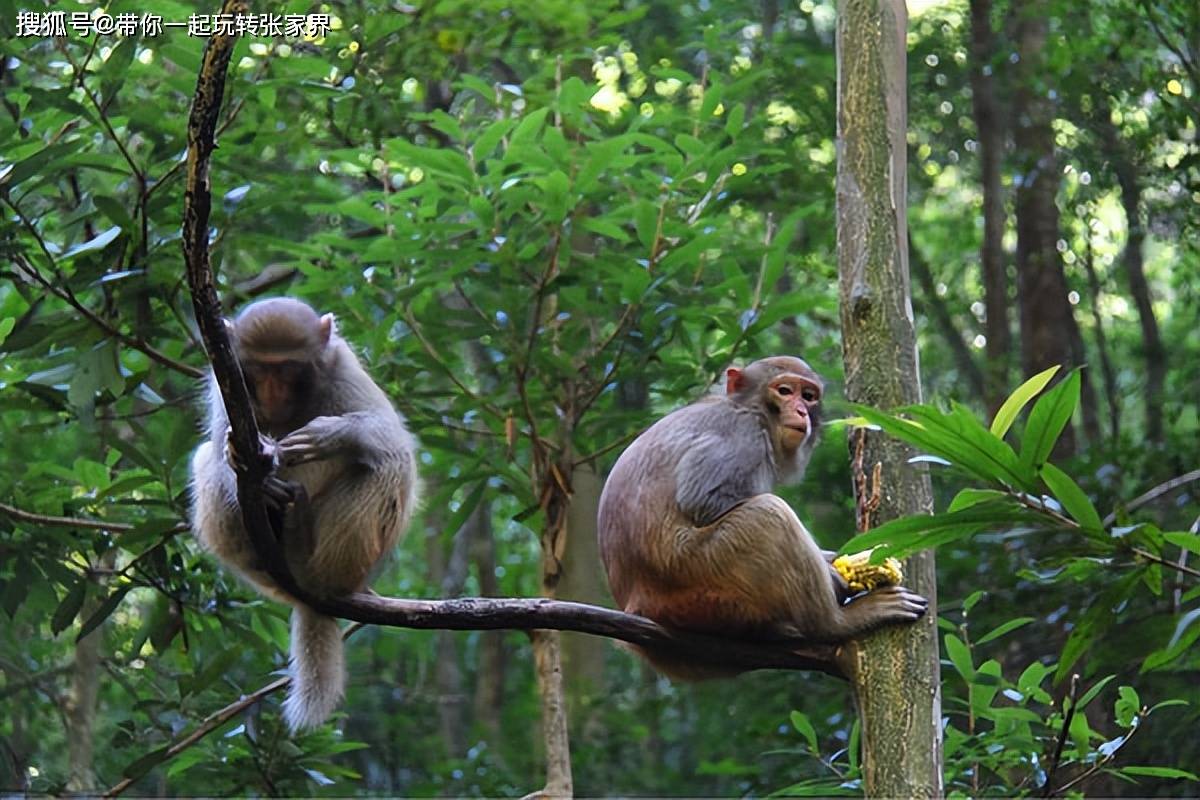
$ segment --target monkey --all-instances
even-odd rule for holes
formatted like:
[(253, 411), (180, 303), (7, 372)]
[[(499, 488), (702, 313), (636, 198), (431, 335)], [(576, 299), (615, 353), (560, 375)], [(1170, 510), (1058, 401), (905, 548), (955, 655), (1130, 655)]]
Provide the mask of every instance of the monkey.
[[(927, 600), (905, 588), (887, 585), (851, 600), (848, 585), (831, 565), (834, 553), (821, 550), (789, 505), (770, 490), (777, 484), (801, 479), (818, 436), (823, 382), (802, 359), (778, 355), (727, 371), (724, 396), (714, 394), (665, 416), (640, 435), (619, 457), (602, 490), (598, 514), (598, 536), (601, 556), (614, 598), (621, 609), (682, 630), (736, 637), (770, 639), (802, 637), (815, 642), (840, 643), (883, 625), (916, 621), (926, 612)], [(635, 647), (664, 674), (684, 680), (734, 675), (738, 669), (686, 662), (669, 653)]]
[[(288, 297), (255, 301), (225, 325), (241, 365), (260, 432), (262, 452), (275, 465), (263, 488), (269, 515), (280, 522), (280, 546), (297, 585), (317, 596), (333, 597), (363, 590), (377, 564), (393, 547), (410, 522), (418, 497), (415, 441), (402, 418), (337, 331), (333, 314), (319, 316), (308, 304)], [(207, 438), (193, 455), (191, 526), (202, 546), (264, 595), (293, 606), (290, 645), (291, 683), (282, 713), (292, 733), (319, 726), (331, 715), (344, 693), (345, 669), (341, 632), (335, 620), (318, 614), (283, 591), (270, 577), (256, 555), (241, 518), (235, 472), (242, 456), (231, 447), (229, 422), (217, 383), (209, 372), (207, 402)]]

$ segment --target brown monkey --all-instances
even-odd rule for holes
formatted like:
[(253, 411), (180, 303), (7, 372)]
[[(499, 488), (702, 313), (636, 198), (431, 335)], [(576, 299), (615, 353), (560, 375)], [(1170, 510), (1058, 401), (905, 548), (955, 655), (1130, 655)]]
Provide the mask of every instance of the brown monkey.
[[(776, 483), (800, 480), (816, 440), (823, 384), (814, 371), (799, 358), (782, 356), (759, 360), (742, 369), (728, 369), (725, 396), (712, 396), (669, 414), (640, 435), (618, 460), (606, 482), (600, 502), (598, 528), (600, 549), (615, 600), (622, 609), (682, 629), (735, 636), (768, 638), (802, 636), (816, 641), (839, 642), (885, 624), (915, 621), (923, 615), (928, 601), (903, 587), (882, 587), (847, 603), (847, 584), (829, 564), (833, 554), (821, 551), (791, 508), (770, 490)], [(697, 678), (731, 674), (731, 670), (685, 663), (664, 653), (646, 653), (655, 666), (676, 677)]]
[[(345, 341), (337, 334), (332, 315), (319, 316), (308, 305), (295, 299), (277, 298), (252, 303), (227, 326), (250, 391), (265, 453), (277, 466), (264, 488), (270, 511), (282, 520), (281, 546), (297, 584), (318, 595), (335, 596), (363, 590), (374, 566), (389, 552), (407, 525), (417, 501), (415, 442), (382, 390), (371, 380)], [(341, 633), (335, 620), (317, 614), (285, 594), (261, 568), (241, 519), (234, 468), (237, 457), (228, 443), (229, 426), (219, 388), (210, 376), (208, 403), (208, 440), (201, 445), (192, 460), (192, 526), (202, 544), (265, 595), (293, 605), (291, 640), (292, 683), (282, 711), (292, 731), (318, 726), (333, 712), (344, 690), (345, 672)]]

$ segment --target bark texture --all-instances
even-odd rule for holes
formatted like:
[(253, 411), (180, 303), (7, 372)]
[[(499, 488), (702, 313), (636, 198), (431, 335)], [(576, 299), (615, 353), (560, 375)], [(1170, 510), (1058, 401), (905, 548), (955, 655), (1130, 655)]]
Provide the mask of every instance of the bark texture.
[[(838, 88), (838, 153), (837, 194), (839, 287), (847, 397), (850, 401), (888, 408), (921, 400), (907, 258), (906, 198), (906, 85), (905, 44), (907, 16), (903, 0), (839, 0), (837, 30)], [(855, 687), (862, 728), (864, 786), (867, 797), (937, 797), (942, 795), (941, 703), (936, 623), (936, 587), (932, 552), (911, 557), (905, 566), (906, 583), (931, 600), (928, 615), (915, 625), (888, 629), (846, 647), (845, 663)], [(908, 448), (875, 432), (868, 432), (864, 452), (868, 472), (876, 462), (883, 464), (878, 520), (931, 511), (931, 490), (927, 474), (907, 463)]]

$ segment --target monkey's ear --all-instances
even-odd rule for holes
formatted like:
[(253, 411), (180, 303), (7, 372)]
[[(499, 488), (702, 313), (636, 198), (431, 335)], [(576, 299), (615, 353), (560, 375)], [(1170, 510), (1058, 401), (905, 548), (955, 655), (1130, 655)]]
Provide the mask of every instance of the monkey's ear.
[(727, 370), (726, 375), (727, 380), (726, 385), (726, 389), (727, 395), (732, 395), (744, 388), (746, 382), (742, 370), (732, 367)]
[(235, 330), (235, 326), (232, 320), (226, 317), (222, 317), (222, 321), (227, 335), (233, 337)]
[(319, 334), (322, 345), (328, 344), (331, 337), (336, 328), (334, 315), (330, 312), (320, 317)]

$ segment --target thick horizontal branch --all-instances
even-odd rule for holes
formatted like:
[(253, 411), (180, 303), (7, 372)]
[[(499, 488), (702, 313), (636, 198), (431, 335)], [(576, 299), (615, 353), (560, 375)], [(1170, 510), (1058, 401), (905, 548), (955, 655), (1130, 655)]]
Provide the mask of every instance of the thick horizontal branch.
[(319, 612), (360, 622), (401, 628), (455, 630), (546, 629), (573, 631), (616, 639), (635, 645), (665, 649), (701, 664), (749, 670), (767, 668), (816, 670), (844, 679), (845, 675), (838, 663), (839, 646), (796, 639), (760, 641), (695, 634), (665, 627), (649, 619), (593, 605), (548, 599), (464, 598), (441, 600), (415, 600), (388, 598), (370, 594), (356, 594), (347, 597), (315, 601), (312, 605)]

